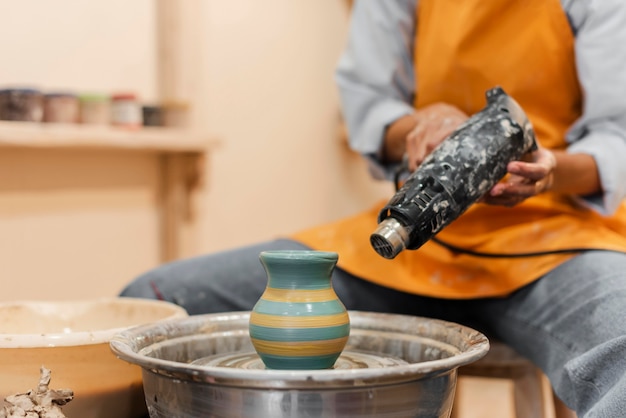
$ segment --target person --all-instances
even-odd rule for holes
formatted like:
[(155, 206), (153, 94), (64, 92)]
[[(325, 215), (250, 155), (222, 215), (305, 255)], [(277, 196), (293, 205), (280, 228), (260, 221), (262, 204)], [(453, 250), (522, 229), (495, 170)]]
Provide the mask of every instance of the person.
[(466, 324), (506, 343), (544, 370), (557, 394), (580, 417), (625, 417), (626, 409), (626, 127), (626, 1), (608, 0), (359, 0), (353, 5), (347, 46), (337, 66), (336, 76), (351, 146), (367, 159), (372, 176), (390, 181), (404, 158), (412, 171), (446, 137), (485, 105), (485, 91), (498, 84), (521, 105), (534, 127), (540, 147), (521, 160), (509, 163), (507, 176), (432, 240), (415, 251), (406, 250), (390, 261), (373, 251), (368, 238), (377, 226), (377, 213), (385, 202), (349, 218), (296, 233), (288, 237), (159, 266), (132, 281), (121, 295), (154, 298), (158, 295), (185, 307), (190, 314), (251, 309), (265, 288), (266, 276), (258, 258), (260, 251), (275, 249), (318, 249), (338, 252), (340, 260), (332, 276), (335, 290), (348, 309), (427, 316)]

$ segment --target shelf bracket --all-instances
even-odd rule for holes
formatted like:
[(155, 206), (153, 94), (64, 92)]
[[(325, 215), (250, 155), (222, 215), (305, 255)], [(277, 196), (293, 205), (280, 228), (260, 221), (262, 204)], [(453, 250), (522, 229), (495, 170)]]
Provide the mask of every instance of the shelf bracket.
[(162, 236), (161, 243), (161, 258), (163, 262), (175, 260), (185, 255), (193, 248), (194, 238), (195, 205), (193, 204), (196, 192), (202, 185), (205, 154), (198, 152), (188, 152), (186, 153), (167, 153), (161, 155), (160, 160), (162, 177), (161, 182), (161, 232)]

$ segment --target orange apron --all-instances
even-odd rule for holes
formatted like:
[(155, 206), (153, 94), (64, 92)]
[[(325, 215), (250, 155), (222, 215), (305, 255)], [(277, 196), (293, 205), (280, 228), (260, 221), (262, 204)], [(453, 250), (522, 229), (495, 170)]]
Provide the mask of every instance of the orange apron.
[[(417, 12), (417, 30), (415, 46), (415, 62), (417, 86), (416, 108), (440, 101), (453, 104), (471, 115), (485, 107), (485, 91), (498, 84), (520, 104), (533, 124), (539, 141), (544, 147), (558, 149), (567, 147), (564, 138), (567, 130), (581, 114), (582, 96), (576, 72), (573, 35), (559, 0), (420, 0)], [(386, 202), (381, 202), (371, 210), (343, 220), (295, 234), (293, 238), (315, 249), (339, 252), (339, 267), (355, 275), (387, 287), (421, 295), (449, 298), (469, 298), (503, 296), (535, 280), (572, 256), (567, 254), (520, 258), (485, 258), (451, 252), (431, 241), (415, 251), (405, 250), (392, 260), (384, 259), (371, 248), (369, 237), (376, 228), (378, 212)], [(626, 252), (626, 202), (613, 217), (604, 217), (579, 205), (571, 198), (547, 193), (529, 199), (513, 208), (476, 204), (437, 235), (439, 239), (478, 252), (505, 253), (533, 252), (576, 247), (613, 249)]]

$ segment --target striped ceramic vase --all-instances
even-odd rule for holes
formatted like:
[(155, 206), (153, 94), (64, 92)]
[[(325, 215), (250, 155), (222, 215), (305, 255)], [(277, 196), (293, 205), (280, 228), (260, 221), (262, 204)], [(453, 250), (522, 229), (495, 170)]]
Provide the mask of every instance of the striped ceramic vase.
[(268, 278), (266, 289), (251, 312), (249, 328), (252, 344), (263, 362), (268, 369), (327, 369), (332, 367), (344, 348), (349, 336), (350, 325), (348, 313), (332, 287), (331, 274), (338, 260), (338, 253), (315, 251), (268, 251), (260, 253), (260, 259)]

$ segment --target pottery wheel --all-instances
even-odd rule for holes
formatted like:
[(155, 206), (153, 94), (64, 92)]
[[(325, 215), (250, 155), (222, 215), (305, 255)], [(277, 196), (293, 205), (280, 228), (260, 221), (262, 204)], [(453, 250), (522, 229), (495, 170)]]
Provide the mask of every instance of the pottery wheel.
[[(410, 364), (399, 358), (378, 355), (362, 352), (344, 351), (334, 365), (333, 369), (338, 370), (374, 368), (382, 368)], [(223, 354), (205, 357), (194, 361), (189, 364), (193, 365), (200, 366), (234, 368), (250, 370), (265, 370), (265, 366), (256, 352), (245, 352), (243, 353)]]

